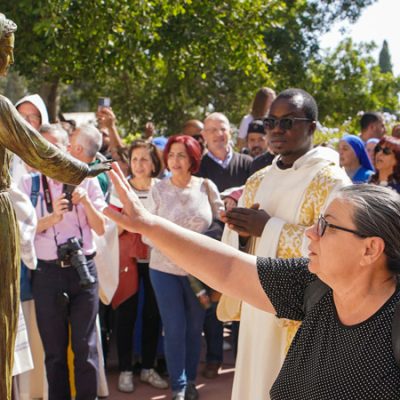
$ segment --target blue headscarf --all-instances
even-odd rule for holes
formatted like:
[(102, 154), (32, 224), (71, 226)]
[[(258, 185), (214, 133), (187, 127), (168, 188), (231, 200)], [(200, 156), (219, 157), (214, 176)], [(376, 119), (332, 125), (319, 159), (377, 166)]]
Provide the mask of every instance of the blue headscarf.
[(355, 153), (362, 167), (363, 167), (368, 170), (374, 171), (374, 168), (370, 160), (366, 151), (364, 143), (358, 136), (352, 135), (345, 135), (341, 139), (350, 145)]

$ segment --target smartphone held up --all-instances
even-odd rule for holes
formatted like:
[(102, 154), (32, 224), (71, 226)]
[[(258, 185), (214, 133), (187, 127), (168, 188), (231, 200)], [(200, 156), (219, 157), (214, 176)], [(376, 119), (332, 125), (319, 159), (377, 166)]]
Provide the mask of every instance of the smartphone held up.
[(65, 199), (69, 200), (68, 201), (68, 211), (73, 211), (72, 194), (76, 186), (72, 185), (64, 184), (63, 187), (63, 192), (65, 195)]
[(111, 106), (111, 99), (108, 97), (99, 97), (98, 102), (98, 110), (100, 110), (102, 108), (110, 108)]

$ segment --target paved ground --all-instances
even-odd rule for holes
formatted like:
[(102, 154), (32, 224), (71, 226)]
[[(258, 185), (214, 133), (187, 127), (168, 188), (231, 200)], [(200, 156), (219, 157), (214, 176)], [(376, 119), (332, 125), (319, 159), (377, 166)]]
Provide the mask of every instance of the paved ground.
[[(233, 375), (233, 365), (224, 364), (220, 371), (219, 377), (213, 380), (209, 380), (202, 378), (200, 374), (197, 383), (197, 388), (199, 392), (201, 400), (229, 400), (230, 398)], [(118, 371), (115, 368), (108, 372), (108, 379), (110, 394), (108, 399), (117, 400), (154, 400), (171, 399), (171, 394), (170, 390), (158, 390), (140, 382), (137, 376), (135, 379), (135, 391), (132, 393), (122, 393), (117, 390)]]
[[(224, 351), (224, 363), (219, 372), (218, 378), (211, 380), (206, 379), (201, 376), (200, 372), (204, 365), (204, 361), (200, 364), (197, 382), (197, 389), (199, 390), (200, 400), (230, 400), (234, 369), (234, 362), (232, 350)], [(135, 391), (132, 393), (122, 393), (117, 390), (118, 373), (115, 355), (115, 351), (111, 350), (107, 372), (110, 395), (107, 399), (114, 400), (171, 400), (171, 394), (170, 389), (164, 390), (155, 389), (150, 386), (139, 381), (139, 377), (135, 376), (134, 380), (135, 384)]]

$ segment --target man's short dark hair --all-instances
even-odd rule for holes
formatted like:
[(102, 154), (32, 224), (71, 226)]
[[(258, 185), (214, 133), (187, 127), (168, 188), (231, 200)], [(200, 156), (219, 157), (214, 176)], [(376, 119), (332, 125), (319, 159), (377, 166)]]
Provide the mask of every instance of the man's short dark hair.
[(382, 116), (380, 113), (376, 112), (365, 112), (362, 116), (360, 120), (360, 125), (361, 131), (362, 131), (366, 130), (369, 126), (371, 124), (380, 121), (382, 121)]
[(291, 99), (299, 95), (303, 97), (304, 101), (302, 109), (306, 117), (314, 121), (318, 121), (318, 107), (314, 97), (304, 90), (297, 88), (290, 88), (285, 90), (278, 94), (278, 95), (274, 101), (275, 102), (281, 99)]

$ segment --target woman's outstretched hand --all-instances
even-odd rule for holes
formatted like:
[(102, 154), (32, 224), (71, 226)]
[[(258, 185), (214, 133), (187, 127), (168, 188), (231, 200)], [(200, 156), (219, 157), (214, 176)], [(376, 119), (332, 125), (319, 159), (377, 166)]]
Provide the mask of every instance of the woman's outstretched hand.
[(111, 166), (111, 170), (109, 174), (111, 180), (122, 204), (123, 204), (123, 211), (122, 213), (115, 210), (110, 207), (105, 208), (104, 214), (118, 225), (124, 229), (131, 232), (137, 232), (141, 233), (141, 229), (144, 225), (146, 220), (148, 222), (151, 215), (144, 207), (137, 196), (131, 188), (128, 181), (123, 174), (117, 162), (114, 162)]

